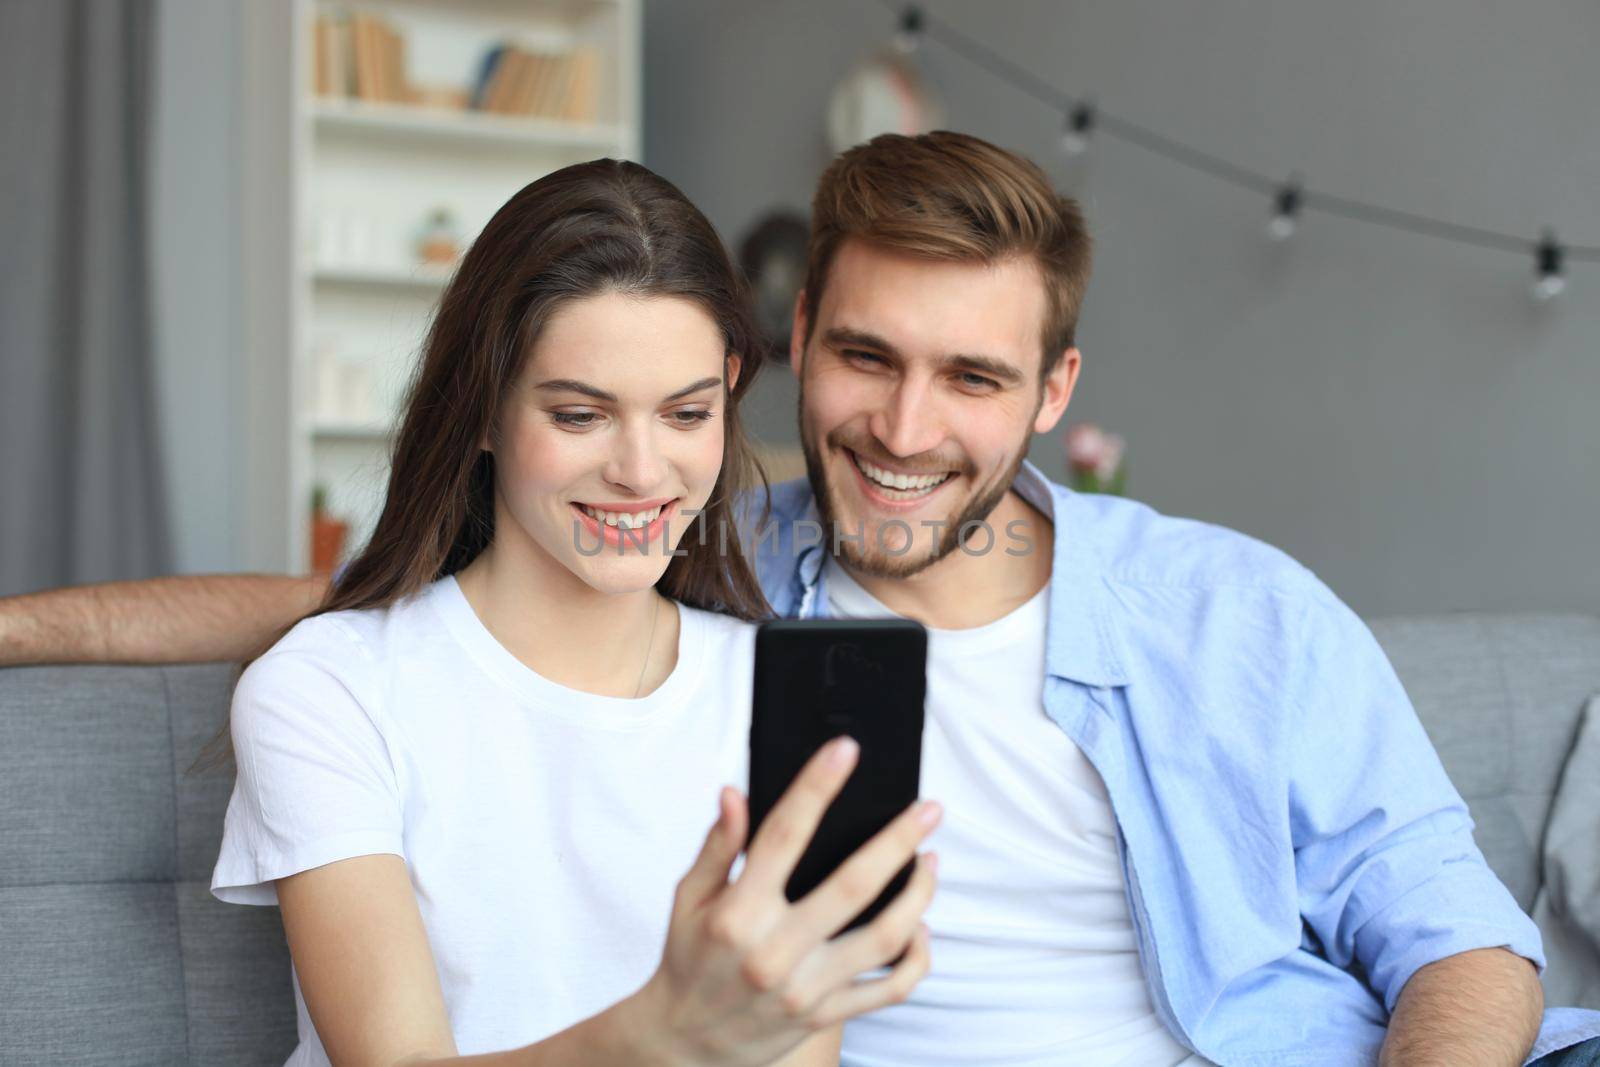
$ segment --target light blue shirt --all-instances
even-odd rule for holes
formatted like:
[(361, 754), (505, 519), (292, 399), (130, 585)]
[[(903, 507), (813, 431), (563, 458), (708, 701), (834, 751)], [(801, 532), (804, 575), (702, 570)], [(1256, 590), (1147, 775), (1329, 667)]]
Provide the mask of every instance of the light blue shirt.
[[(1448, 778), (1388, 660), (1365, 624), (1305, 567), (1265, 543), (1217, 526), (1166, 516), (1127, 498), (1074, 493), (1025, 463), (1013, 488), (1053, 523), (1052, 563), (1044, 690), (1046, 712), (1097, 767), (1113, 807), (1129, 908), (1154, 1009), (1180, 1042), (1225, 1067), (1355, 1067), (1376, 1064), (1387, 1021), (1408, 978), (1427, 963), (1474, 948), (1504, 946), (1545, 968), (1540, 935), (1475, 847), (1469, 811)], [(818, 510), (803, 478), (773, 488), (767, 536), (754, 538), (756, 574), (778, 615), (823, 616), (827, 606)], [(1600, 1034), (1600, 1011), (1549, 1008), (1528, 1061)], [(1016, 545), (997, 530), (996, 552)]]

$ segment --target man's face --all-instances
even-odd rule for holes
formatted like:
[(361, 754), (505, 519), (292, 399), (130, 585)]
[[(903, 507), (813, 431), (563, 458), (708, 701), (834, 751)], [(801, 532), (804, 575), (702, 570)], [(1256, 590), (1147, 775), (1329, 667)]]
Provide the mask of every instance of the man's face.
[[(991, 264), (941, 261), (910, 256), (852, 239), (841, 245), (833, 261), (808, 345), (803, 300), (798, 301), (790, 353), (800, 380), (800, 429), (809, 474), (829, 546), (839, 530), (838, 553), (854, 570), (879, 577), (905, 577), (924, 569), (959, 547), (963, 524), (985, 519), (1003, 499), (1024, 456), (1031, 433), (1049, 431), (1065, 410), (1081, 359), (1071, 348), (1041, 384), (1041, 332), (1048, 304), (1043, 280), (1033, 260), (1018, 258)], [(1005, 544), (1005, 530), (994, 530), (995, 544)]]

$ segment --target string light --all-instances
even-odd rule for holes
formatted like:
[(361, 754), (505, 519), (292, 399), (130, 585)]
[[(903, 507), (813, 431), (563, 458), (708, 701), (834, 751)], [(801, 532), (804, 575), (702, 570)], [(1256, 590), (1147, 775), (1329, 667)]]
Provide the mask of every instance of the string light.
[(894, 39), (896, 49), (905, 54), (914, 53), (919, 47), (923, 36), (924, 18), (920, 8), (914, 5), (908, 5), (900, 12), (899, 27)]
[(1302, 186), (1298, 179), (1292, 178), (1279, 188), (1274, 199), (1274, 213), (1267, 225), (1267, 232), (1270, 238), (1278, 242), (1287, 241), (1295, 233), (1299, 214), (1303, 200)]
[[(1062, 150), (1072, 156), (1087, 150), (1092, 135), (1103, 134), (1240, 188), (1273, 197), (1274, 210), (1266, 229), (1275, 240), (1286, 240), (1294, 234), (1301, 214), (1308, 210), (1475, 247), (1527, 255), (1527, 238), (1320, 192), (1306, 192), (1296, 179), (1286, 183), (1103, 110), (1085, 100), (1076, 99), (997, 50), (957, 30), (940, 19), (927, 17), (917, 5), (896, 8), (894, 0), (882, 0), (899, 18), (895, 42), (902, 51), (914, 51), (929, 38), (1065, 117), (1061, 137)], [(1530, 287), (1537, 300), (1548, 301), (1566, 289), (1565, 265), (1570, 262), (1600, 262), (1600, 245), (1560, 244), (1548, 229), (1535, 249), (1535, 275)]]
[(1090, 137), (1094, 128), (1095, 114), (1093, 103), (1086, 100), (1074, 106), (1067, 116), (1064, 126), (1061, 141), (1062, 150), (1069, 156), (1081, 155), (1088, 149)]
[(1531, 294), (1536, 301), (1546, 302), (1562, 294), (1565, 290), (1564, 263), (1565, 251), (1558, 241), (1553, 230), (1545, 229), (1535, 250), (1535, 278), (1530, 287)]

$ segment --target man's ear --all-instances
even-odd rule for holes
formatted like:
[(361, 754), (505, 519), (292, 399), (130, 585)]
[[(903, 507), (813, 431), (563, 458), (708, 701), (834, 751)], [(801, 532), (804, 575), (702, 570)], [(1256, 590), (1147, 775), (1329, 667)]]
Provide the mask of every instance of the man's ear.
[(1041, 403), (1033, 425), (1034, 433), (1046, 433), (1054, 427), (1065, 413), (1081, 369), (1082, 359), (1079, 349), (1074, 346), (1066, 349), (1051, 371), (1044, 378)]
[(792, 318), (789, 352), (791, 368), (797, 378), (802, 375), (804, 350), (808, 323), (806, 313), (806, 295), (803, 288), (796, 295)]
[(726, 388), (729, 394), (734, 390), (742, 368), (742, 359), (738, 354), (730, 353), (725, 358)]

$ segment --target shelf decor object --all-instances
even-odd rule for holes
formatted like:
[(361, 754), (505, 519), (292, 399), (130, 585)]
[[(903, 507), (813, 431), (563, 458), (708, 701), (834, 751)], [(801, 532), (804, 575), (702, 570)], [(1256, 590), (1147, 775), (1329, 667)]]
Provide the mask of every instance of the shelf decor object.
[[(313, 565), (313, 531), (349, 524), (338, 550), (344, 557), (361, 547), (373, 527), (385, 490), (393, 427), (435, 305), (466, 249), (490, 216), (520, 187), (564, 165), (597, 157), (638, 158), (640, 150), (642, 0), (292, 0), (250, 16), (289, 43), (279, 67), (265, 73), (251, 105), (269, 117), (262, 157), (276, 169), (288, 153), (288, 196), (275, 191), (268, 177), (246, 208), (255, 213), (248, 254), (269, 283), (252, 286), (250, 321), (267, 325), (254, 333), (252, 357), (283, 360), (283, 372), (264, 375), (273, 387), (259, 389), (266, 425), (282, 424), (282, 452), (266, 465), (286, 472), (282, 506), (260, 508), (286, 527), (276, 535), (291, 571)], [(323, 533), (316, 564), (326, 565), (330, 539)], [(288, 270), (287, 284), (272, 273), (280, 261)], [(318, 525), (308, 511), (317, 487)]]

